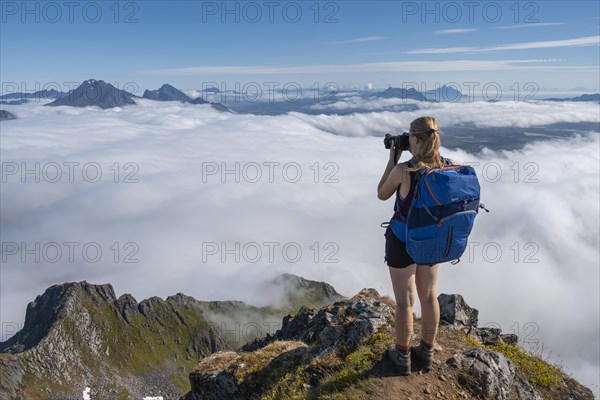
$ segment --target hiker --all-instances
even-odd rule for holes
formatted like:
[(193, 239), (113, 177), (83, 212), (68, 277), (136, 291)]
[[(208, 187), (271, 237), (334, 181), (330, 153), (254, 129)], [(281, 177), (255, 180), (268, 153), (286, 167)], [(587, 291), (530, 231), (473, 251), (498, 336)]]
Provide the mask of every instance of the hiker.
[[(409, 375), (411, 371), (411, 353), (413, 359), (413, 363), (419, 365), (421, 370), (428, 372), (432, 366), (435, 339), (440, 318), (440, 313), (436, 290), (436, 284), (439, 264), (417, 265), (406, 251), (405, 243), (397, 238), (388, 225), (385, 234), (386, 239), (384, 259), (388, 266), (392, 282), (396, 302), (395, 319), (396, 343), (389, 351), (389, 356), (396, 366), (400, 375)], [(390, 158), (378, 186), (378, 198), (383, 201), (388, 199), (397, 191), (394, 211), (406, 217), (414, 194), (418, 170), (425, 167), (442, 167), (444, 163), (440, 155), (440, 133), (438, 124), (433, 117), (426, 116), (411, 121), (409, 133), (409, 150), (412, 155), (412, 169), (406, 162), (396, 164), (396, 153), (400, 159), (402, 150), (395, 151), (393, 144), (390, 149)], [(413, 329), (413, 308), (416, 293), (419, 297), (422, 313), (422, 335), (419, 346), (410, 346)]]

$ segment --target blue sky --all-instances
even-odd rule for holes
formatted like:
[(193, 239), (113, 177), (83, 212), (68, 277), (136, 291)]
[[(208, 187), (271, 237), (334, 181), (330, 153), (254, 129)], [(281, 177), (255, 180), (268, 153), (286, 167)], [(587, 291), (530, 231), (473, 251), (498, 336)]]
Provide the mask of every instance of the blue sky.
[(51, 7), (39, 2), (26, 3), (2, 1), (0, 65), (4, 92), (8, 81), (25, 85), (26, 92), (55, 81), (60, 84), (93, 78), (121, 84), (133, 81), (140, 89), (155, 88), (166, 82), (180, 88), (200, 88), (210, 81), (232, 89), (236, 83), (296, 82), (303, 86), (333, 82), (342, 87), (372, 85), (377, 88), (416, 82), (430, 89), (435, 83), (496, 82), (507, 88), (516, 81), (521, 86), (533, 81), (541, 89), (569, 90), (578, 87), (598, 91), (600, 9), (597, 1), (475, 2), (449, 2), (339, 1), (335, 2), (293, 1), (256, 2), (144, 1), (118, 3), (118, 14), (114, 2), (81, 2), (73, 10), (71, 23), (67, 2), (53, 2)]

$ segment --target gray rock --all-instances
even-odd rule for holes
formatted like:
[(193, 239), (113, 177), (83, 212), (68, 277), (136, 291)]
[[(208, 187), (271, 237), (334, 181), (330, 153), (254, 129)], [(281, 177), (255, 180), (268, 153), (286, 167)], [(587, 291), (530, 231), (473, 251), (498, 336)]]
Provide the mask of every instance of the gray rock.
[(484, 328), (474, 328), (470, 334), (476, 337), (481, 343), (485, 345), (489, 345), (496, 344), (500, 340), (501, 328), (482, 327)]
[(515, 367), (513, 363), (500, 353), (487, 350), (480, 348), (475, 348), (464, 352), (455, 354), (446, 362), (451, 366), (460, 370), (459, 382), (472, 391), (473, 393), (486, 399), (508, 399), (510, 394), (515, 372)]
[(476, 327), (478, 322), (478, 310), (468, 306), (461, 295), (457, 294), (440, 294), (438, 297), (438, 301), (440, 308), (440, 322), (444, 322), (446, 324), (459, 329), (465, 327)]
[(376, 297), (366, 296), (356, 296), (350, 300), (337, 302), (316, 312), (313, 308), (302, 307), (296, 315), (283, 317), (282, 328), (273, 335), (268, 335), (264, 338), (253, 341), (242, 347), (242, 351), (251, 351), (259, 349), (277, 340), (298, 340), (312, 346), (313, 350), (322, 355), (334, 350), (336, 346), (343, 344), (348, 349), (355, 349), (364, 338), (376, 332), (378, 328), (394, 316), (392, 308), (378, 300), (378, 293), (374, 290)]
[(541, 394), (536, 390), (526, 381), (516, 376), (516, 368), (513, 362), (508, 359), (501, 353), (487, 350), (482, 348), (475, 348), (464, 352), (455, 354), (445, 362), (450, 366), (459, 370), (459, 382), (473, 393), (476, 397), (486, 399), (499, 399), (503, 400), (511, 398), (511, 393), (516, 393), (518, 399), (529, 399), (542, 400)]
[(513, 384), (513, 390), (515, 395), (517, 399), (540, 400), (544, 400), (544, 398), (527, 380), (517, 376)]
[(501, 334), (500, 337), (503, 341), (504, 342), (508, 344), (517, 344), (518, 342), (518, 336), (515, 334)]
[(229, 373), (223, 371), (215, 375), (209, 375), (191, 374), (190, 376), (191, 392), (184, 398), (187, 400), (211, 400), (234, 399), (239, 398), (238, 393), (238, 389), (235, 377)]
[(518, 344), (518, 336), (514, 334), (502, 334), (500, 328), (486, 327), (472, 327), (469, 331), (469, 335), (480, 342), (485, 345), (492, 345), (497, 343), (501, 341), (508, 344)]

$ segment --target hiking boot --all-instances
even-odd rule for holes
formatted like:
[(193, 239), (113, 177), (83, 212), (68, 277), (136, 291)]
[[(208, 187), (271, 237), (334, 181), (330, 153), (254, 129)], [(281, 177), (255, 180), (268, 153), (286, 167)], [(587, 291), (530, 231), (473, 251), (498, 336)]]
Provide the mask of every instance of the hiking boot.
[(416, 364), (417, 368), (424, 372), (428, 372), (431, 369), (433, 360), (434, 349), (429, 350), (421, 343), (417, 346), (411, 346), (411, 350), (410, 352), (414, 359), (414, 363)]
[(411, 359), (410, 352), (406, 355), (401, 354), (397, 349), (396, 345), (394, 345), (388, 349), (388, 356), (393, 363), (396, 367), (399, 374), (403, 376), (408, 376), (411, 372)]

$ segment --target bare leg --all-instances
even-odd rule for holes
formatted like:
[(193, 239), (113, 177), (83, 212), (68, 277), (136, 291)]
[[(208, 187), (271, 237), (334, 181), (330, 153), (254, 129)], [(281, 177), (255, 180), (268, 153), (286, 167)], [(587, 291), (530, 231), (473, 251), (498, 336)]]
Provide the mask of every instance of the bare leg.
[(426, 343), (433, 344), (437, 335), (438, 327), (440, 319), (440, 311), (436, 291), (437, 277), (439, 264), (436, 264), (432, 267), (425, 265), (417, 265), (416, 270), (416, 284), (422, 312), (421, 318), (422, 326), (422, 338)]
[(415, 281), (416, 264), (413, 264), (403, 269), (389, 267), (396, 303), (395, 318), (395, 322), (396, 340), (399, 345), (409, 347), (413, 330), (413, 306), (416, 300)]

